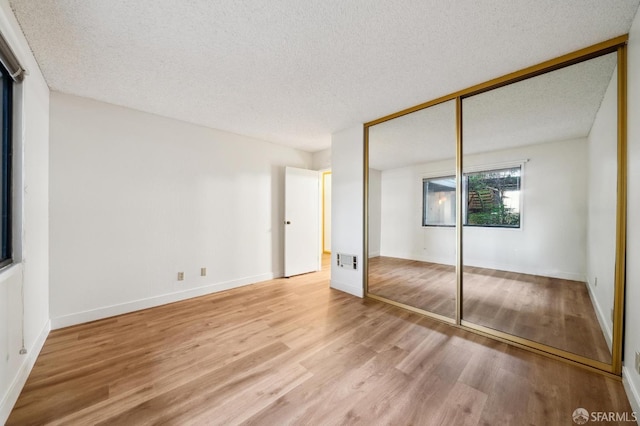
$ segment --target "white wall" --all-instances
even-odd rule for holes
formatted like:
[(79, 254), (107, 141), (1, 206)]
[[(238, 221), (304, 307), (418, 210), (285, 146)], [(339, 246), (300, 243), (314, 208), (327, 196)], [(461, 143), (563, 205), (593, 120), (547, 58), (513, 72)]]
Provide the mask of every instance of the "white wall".
[[(0, 30), (22, 64), (29, 72), (23, 83), (14, 87), (14, 254), (15, 264), (0, 272), (0, 425), (5, 422), (24, 384), (49, 331), (49, 275), (48, 209), (49, 90), (36, 62), (6, 0), (0, 0)], [(24, 331), (26, 355), (19, 355), (22, 344), (22, 319), (21, 286), (24, 286)]]
[(382, 172), (379, 170), (370, 168), (368, 175), (368, 258), (380, 256), (381, 232), (381, 184)]
[(312, 170), (326, 170), (331, 168), (331, 148), (315, 152), (312, 155)]
[[(331, 287), (362, 297), (363, 293), (363, 275), (362, 271), (363, 253), (363, 202), (364, 198), (363, 153), (363, 128), (361, 124), (336, 133), (332, 134), (332, 157), (331, 161), (332, 171), (332, 252)], [(337, 253), (356, 255), (358, 259), (358, 271), (351, 270), (335, 267)]]
[(451, 159), (426, 164), (387, 170), (383, 171), (381, 175), (381, 219), (380, 254), (385, 256), (412, 259), (452, 265), (455, 264), (456, 237), (455, 228), (435, 227), (422, 227), (422, 184), (424, 176), (443, 176), (455, 174), (455, 160)]
[(640, 116), (640, 14), (636, 14), (629, 36), (628, 51), (628, 186), (628, 210), (627, 249), (626, 257), (627, 261), (625, 326), (624, 365), (623, 377), (626, 389), (635, 411), (640, 413), (640, 375), (634, 368), (635, 353), (640, 351), (640, 261), (640, 221), (638, 213), (640, 209), (640, 120), (636, 119)]
[(444, 175), (455, 173), (455, 164), (453, 159), (425, 164), (399, 168), (382, 171), (380, 178), (380, 203), (381, 207), (380, 220), (380, 255), (385, 256), (429, 261), (446, 264), (455, 264), (455, 230), (451, 228), (422, 228), (422, 185), (423, 175), (439, 174)]
[[(530, 159), (524, 166), (522, 185), (523, 208), (521, 229), (464, 227), (464, 260), (467, 265), (584, 281), (585, 270), (586, 222), (586, 161), (587, 143), (584, 138), (536, 145), (469, 156), (465, 156), (465, 168)], [(382, 171), (381, 255), (450, 264), (455, 263), (455, 228), (422, 227), (422, 176), (455, 174), (453, 159), (421, 165)]]
[(615, 271), (617, 189), (617, 68), (616, 68), (593, 124), (588, 140), (588, 186), (587, 263), (587, 281), (596, 312), (609, 346), (611, 349), (612, 330), (613, 326), (610, 313), (613, 306)]
[[(51, 232), (51, 314), (53, 327), (65, 326), (281, 276), (283, 269), (283, 226), (284, 166), (311, 167), (311, 154), (274, 144), (82, 98), (53, 92), (51, 96), (50, 214)], [(207, 267), (208, 275), (200, 278), (200, 267)], [(185, 281), (177, 281), (177, 272), (185, 272)]]

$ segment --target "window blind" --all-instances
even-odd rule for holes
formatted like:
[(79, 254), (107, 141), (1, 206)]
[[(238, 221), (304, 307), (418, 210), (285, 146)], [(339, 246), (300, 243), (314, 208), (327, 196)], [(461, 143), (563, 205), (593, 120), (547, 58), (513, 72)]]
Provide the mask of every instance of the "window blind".
[(17, 82), (21, 82), (23, 80), (25, 72), (10, 46), (9, 45), (2, 34), (0, 34), (0, 61), (5, 68), (9, 73), (13, 80)]

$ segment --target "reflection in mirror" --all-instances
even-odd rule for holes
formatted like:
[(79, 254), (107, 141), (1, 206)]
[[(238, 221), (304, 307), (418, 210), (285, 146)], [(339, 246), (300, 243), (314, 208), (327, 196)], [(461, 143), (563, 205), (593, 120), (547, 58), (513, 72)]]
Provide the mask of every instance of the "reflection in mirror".
[(449, 101), (369, 127), (369, 173), (368, 190), (369, 210), (368, 223), (369, 235), (368, 293), (449, 318), (455, 318), (456, 298), (455, 250), (456, 244), (455, 221), (455, 169), (456, 135), (455, 101)]
[(617, 123), (617, 93), (616, 54), (612, 53), (471, 97), (463, 99), (463, 208), (463, 320), (551, 346), (606, 363), (611, 363), (612, 310), (613, 306), (616, 229)]

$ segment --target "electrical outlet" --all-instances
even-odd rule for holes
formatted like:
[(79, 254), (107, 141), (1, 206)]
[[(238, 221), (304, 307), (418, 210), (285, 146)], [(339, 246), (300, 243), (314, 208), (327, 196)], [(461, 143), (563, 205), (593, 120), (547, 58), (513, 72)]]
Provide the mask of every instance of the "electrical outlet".
[(177, 280), (179, 281), (183, 281), (184, 279), (184, 272), (178, 272), (177, 276)]
[(200, 271), (200, 275), (203, 277), (207, 275), (207, 269), (206, 267), (202, 267)]
[(635, 357), (635, 366), (636, 370), (640, 375), (640, 352), (636, 352)]

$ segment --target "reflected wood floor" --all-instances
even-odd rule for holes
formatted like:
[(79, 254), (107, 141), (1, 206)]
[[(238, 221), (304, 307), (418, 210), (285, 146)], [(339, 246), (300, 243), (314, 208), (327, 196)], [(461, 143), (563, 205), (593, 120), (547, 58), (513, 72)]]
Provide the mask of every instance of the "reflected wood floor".
[(631, 411), (620, 382), (480, 336), (374, 300), (363, 300), (329, 288), (327, 270), (317, 273), (271, 281), (51, 332), (7, 424), (11, 425), (53, 424), (58, 425), (91, 424), (120, 425), (173, 424), (329, 425), (346, 424), (379, 425), (500, 425), (505, 424), (572, 425), (571, 414), (578, 406), (593, 411)]
[[(463, 276), (464, 292), (463, 318), (471, 322), (549, 345), (607, 363), (611, 363), (611, 355), (584, 282), (567, 280), (473, 267), (465, 267)], [(378, 295), (451, 318), (455, 318), (456, 276), (454, 266), (388, 257), (376, 257), (369, 260), (369, 292)]]

